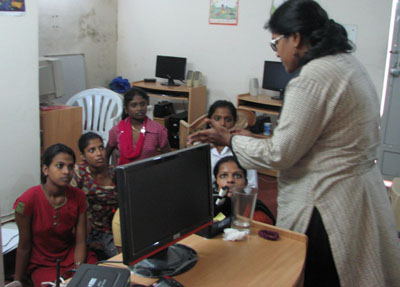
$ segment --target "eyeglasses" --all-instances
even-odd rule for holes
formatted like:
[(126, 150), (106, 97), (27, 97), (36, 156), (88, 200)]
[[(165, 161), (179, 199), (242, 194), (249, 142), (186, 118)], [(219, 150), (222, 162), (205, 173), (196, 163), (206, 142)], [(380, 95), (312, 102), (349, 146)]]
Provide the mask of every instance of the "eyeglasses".
[(277, 51), (277, 47), (278, 41), (282, 38), (286, 36), (283, 34), (271, 40), (270, 45), (273, 51), (275, 52)]

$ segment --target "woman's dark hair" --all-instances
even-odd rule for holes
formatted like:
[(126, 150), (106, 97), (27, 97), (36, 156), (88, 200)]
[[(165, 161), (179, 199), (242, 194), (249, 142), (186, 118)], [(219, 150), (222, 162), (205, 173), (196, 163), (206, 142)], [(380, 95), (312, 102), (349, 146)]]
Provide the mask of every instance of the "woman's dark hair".
[[(45, 165), (45, 166), (49, 167), (54, 157), (60, 153), (65, 153), (70, 155), (73, 159), (73, 163), (75, 163), (76, 158), (74, 153), (72, 149), (64, 144), (59, 143), (50, 146), (47, 148), (42, 156), (41, 162), (41, 166)], [(46, 183), (47, 176), (44, 175), (41, 168), (41, 183)]]
[(347, 37), (347, 33), (344, 27), (328, 17), (326, 11), (316, 2), (312, 0), (289, 0), (280, 5), (272, 15), (265, 27), (273, 33), (288, 36), (291, 34), (298, 32), (301, 36), (302, 43), (310, 46), (309, 50), (305, 53), (300, 62), (301, 66), (314, 59), (329, 55), (341, 53), (348, 53), (353, 51), (354, 47)]
[(213, 173), (216, 180), (221, 165), (227, 162), (233, 162), (237, 164), (237, 165), (242, 171), (247, 183), (247, 170), (241, 167), (241, 166), (236, 158), (237, 157), (231, 156), (228, 156), (221, 158), (216, 164), (213, 170)]
[(212, 116), (215, 112), (217, 108), (228, 108), (233, 116), (234, 122), (236, 122), (237, 118), (237, 111), (235, 107), (230, 101), (222, 100), (217, 100), (209, 108), (207, 117), (209, 118), (213, 117)]
[[(131, 89), (124, 94), (124, 107), (127, 108), (129, 103), (130, 102), (131, 102), (135, 95), (136, 96), (140, 96), (144, 99), (145, 99), (148, 105), (149, 101), (149, 97), (147, 93), (143, 90), (139, 88), (136, 87), (132, 87)], [(125, 109), (122, 113), (122, 114), (121, 118), (124, 119), (128, 116), (125, 112)]]
[(81, 135), (79, 139), (78, 144), (79, 149), (82, 154), (84, 153), (84, 149), (88, 146), (90, 140), (96, 139), (100, 139), (102, 143), (104, 143), (102, 138), (99, 134), (92, 132), (88, 132), (86, 133)]

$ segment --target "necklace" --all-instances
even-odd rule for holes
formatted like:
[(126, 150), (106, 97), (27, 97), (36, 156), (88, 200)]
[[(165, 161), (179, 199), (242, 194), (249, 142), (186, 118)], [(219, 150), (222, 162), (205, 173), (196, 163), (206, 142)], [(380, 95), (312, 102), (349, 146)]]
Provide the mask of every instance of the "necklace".
[(140, 131), (137, 129), (132, 125), (131, 126), (133, 131), (139, 133), (139, 132), (144, 134), (145, 132), (146, 131), (144, 125), (140, 130)]

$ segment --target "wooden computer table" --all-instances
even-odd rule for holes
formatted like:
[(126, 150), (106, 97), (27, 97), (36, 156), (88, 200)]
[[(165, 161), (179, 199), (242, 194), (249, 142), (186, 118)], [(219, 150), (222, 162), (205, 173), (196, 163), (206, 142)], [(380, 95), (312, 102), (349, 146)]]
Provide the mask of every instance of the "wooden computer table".
[[(235, 242), (223, 240), (221, 235), (211, 239), (207, 239), (194, 234), (178, 242), (193, 248), (198, 254), (198, 261), (194, 267), (180, 275), (173, 277), (179, 282), (185, 286), (267, 286), (272, 287), (299, 286), (303, 286), (303, 272), (306, 254), (307, 239), (305, 235), (258, 222), (253, 221), (252, 233), (243, 241)], [(258, 237), (258, 229), (265, 229), (277, 231), (281, 238), (275, 242)], [(135, 283), (149, 285), (157, 280), (153, 278), (145, 278), (132, 274), (131, 279), (131, 286)], [(122, 261), (122, 255), (120, 254), (108, 260), (113, 261)], [(105, 266), (126, 267), (124, 264), (106, 263)]]

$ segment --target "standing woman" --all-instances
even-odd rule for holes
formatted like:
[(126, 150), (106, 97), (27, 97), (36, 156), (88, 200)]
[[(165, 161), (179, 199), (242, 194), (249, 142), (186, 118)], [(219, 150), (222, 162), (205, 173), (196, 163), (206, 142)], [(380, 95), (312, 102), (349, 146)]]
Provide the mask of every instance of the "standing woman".
[(109, 166), (104, 145), (103, 140), (99, 135), (93, 132), (87, 132), (80, 137), (78, 144), (82, 156), (83, 162), (75, 165), (73, 177), (71, 184), (83, 190), (86, 195), (88, 206), (88, 217), (90, 225), (90, 230), (87, 242), (90, 250), (95, 252), (99, 260), (105, 260), (117, 254), (117, 249), (114, 244), (112, 233), (112, 219), (118, 206), (118, 202), (116, 188), (114, 182), (114, 166)]
[(124, 109), (121, 121), (109, 131), (109, 140), (106, 148), (108, 160), (115, 147), (118, 149), (120, 154), (118, 162), (119, 165), (124, 164), (153, 156), (160, 152), (164, 153), (170, 151), (168, 139), (167, 129), (146, 116), (147, 106), (149, 103), (149, 98), (146, 92), (140, 88), (132, 87), (124, 96)]
[(271, 138), (261, 139), (240, 135), (242, 131), (236, 131), (236, 135), (212, 122), (213, 129), (198, 132), (189, 137), (189, 142), (201, 140), (217, 144), (229, 144), (243, 168), (271, 168), (280, 170), (278, 178), (278, 213), (277, 226), (304, 233), (309, 237), (305, 270), (305, 286), (400, 286), (400, 248), (394, 219), (385, 187), (376, 162), (377, 150), (379, 144), (380, 104), (375, 88), (365, 69), (350, 53), (352, 49), (343, 26), (328, 18), (327, 14), (316, 1), (290, 0), (285, 2), (274, 12), (266, 26), (272, 33), (271, 46), (289, 73), (301, 69), (299, 76), (290, 81), (285, 91), (285, 100), (280, 117), (280, 121)]
[[(86, 200), (85, 195), (80, 189), (70, 186), (75, 158), (73, 150), (62, 144), (56, 144), (47, 148), (42, 158), (41, 180), (42, 184), (29, 189), (18, 198), (14, 205), (16, 220), (19, 232), (19, 242), (17, 250), (15, 273), (15, 280), (20, 281), (27, 276), (31, 277), (35, 287), (41, 287), (41, 282), (56, 281), (56, 260), (60, 259), (61, 275), (70, 269), (78, 268), (82, 263), (86, 262), (87, 255), (86, 250)], [(91, 253), (87, 261), (94, 264), (97, 260)]]

